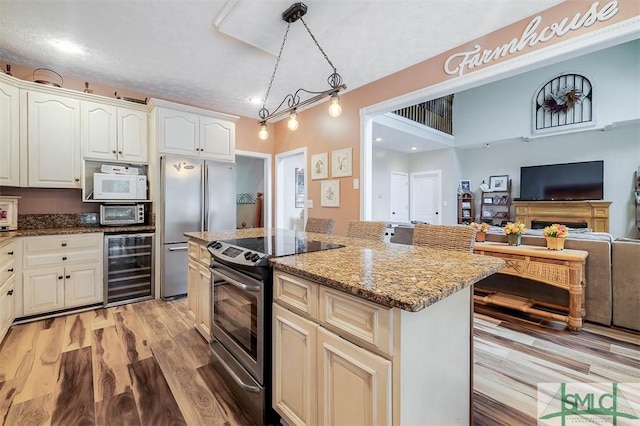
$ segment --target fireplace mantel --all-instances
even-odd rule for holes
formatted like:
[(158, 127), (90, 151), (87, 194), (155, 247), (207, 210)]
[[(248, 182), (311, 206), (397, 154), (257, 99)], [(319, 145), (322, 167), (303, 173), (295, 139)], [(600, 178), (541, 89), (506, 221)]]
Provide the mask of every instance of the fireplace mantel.
[(516, 220), (525, 224), (525, 227), (531, 228), (531, 221), (547, 221), (555, 223), (568, 223), (583, 222), (587, 224), (586, 226), (597, 232), (609, 232), (609, 211), (610, 201), (601, 201), (514, 201), (515, 212)]

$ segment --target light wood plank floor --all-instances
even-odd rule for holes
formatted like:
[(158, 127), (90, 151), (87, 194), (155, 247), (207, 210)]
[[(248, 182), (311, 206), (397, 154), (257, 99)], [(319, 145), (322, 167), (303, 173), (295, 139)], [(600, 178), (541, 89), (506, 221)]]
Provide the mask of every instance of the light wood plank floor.
[[(205, 341), (195, 330), (187, 313), (186, 299), (169, 302), (154, 300), (13, 326), (0, 348), (0, 418), (3, 425), (77, 424), (120, 425), (245, 425), (250, 421), (211, 367), (212, 359)], [(536, 385), (540, 382), (638, 382), (640, 378), (640, 334), (587, 324), (580, 335), (569, 334), (560, 323), (507, 314), (487, 307), (477, 306), (475, 320), (474, 420), (476, 425), (517, 424), (536, 424)]]

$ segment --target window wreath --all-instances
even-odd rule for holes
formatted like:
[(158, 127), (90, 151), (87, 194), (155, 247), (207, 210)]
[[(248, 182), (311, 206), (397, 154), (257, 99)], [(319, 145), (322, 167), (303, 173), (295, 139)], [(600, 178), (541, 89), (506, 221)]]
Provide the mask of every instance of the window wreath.
[(565, 87), (556, 91), (552, 92), (546, 96), (543, 105), (544, 109), (549, 112), (552, 113), (566, 112), (582, 101), (582, 91), (575, 87)]

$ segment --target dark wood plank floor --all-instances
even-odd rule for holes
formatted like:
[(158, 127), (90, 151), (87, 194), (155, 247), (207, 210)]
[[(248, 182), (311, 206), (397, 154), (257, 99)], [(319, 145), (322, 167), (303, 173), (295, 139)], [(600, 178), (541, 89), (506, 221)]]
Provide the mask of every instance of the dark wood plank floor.
[[(251, 423), (214, 370), (206, 342), (193, 327), (186, 308), (186, 299), (168, 302), (154, 300), (13, 326), (0, 348), (0, 418), (3, 425), (92, 425), (243, 425)], [(478, 425), (536, 424), (536, 385), (542, 382), (640, 382), (640, 334), (588, 324), (579, 335), (568, 333), (562, 324), (511, 314), (477, 305), (475, 319), (474, 422)]]

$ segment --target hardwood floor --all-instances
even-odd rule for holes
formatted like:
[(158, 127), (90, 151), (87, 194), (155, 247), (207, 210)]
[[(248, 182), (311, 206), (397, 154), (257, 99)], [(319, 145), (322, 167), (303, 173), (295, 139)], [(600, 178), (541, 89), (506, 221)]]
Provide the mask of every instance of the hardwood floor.
[[(0, 418), (4, 425), (76, 424), (119, 425), (242, 425), (251, 423), (211, 366), (212, 360), (206, 343), (193, 327), (187, 312), (186, 299), (169, 302), (154, 300), (13, 326), (0, 348)], [(478, 425), (513, 424), (536, 424), (536, 386), (542, 382), (640, 382), (640, 334), (586, 323), (581, 334), (570, 334), (561, 324), (503, 312), (489, 307), (476, 306), (475, 322), (474, 423)]]

